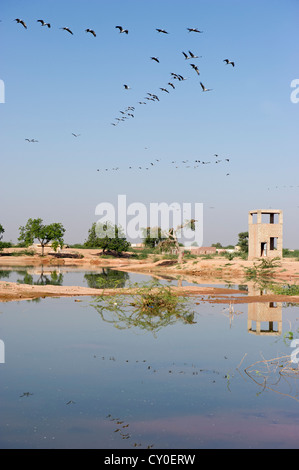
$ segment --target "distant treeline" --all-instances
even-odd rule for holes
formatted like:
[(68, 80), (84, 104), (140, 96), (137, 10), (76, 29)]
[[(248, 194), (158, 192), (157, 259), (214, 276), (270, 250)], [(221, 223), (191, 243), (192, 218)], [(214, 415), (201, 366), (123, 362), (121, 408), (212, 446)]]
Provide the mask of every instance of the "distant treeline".
[(289, 257), (287, 258), (292, 257), (299, 258), (299, 249), (294, 250), (290, 250), (286, 248), (284, 248), (283, 251), (283, 257)]

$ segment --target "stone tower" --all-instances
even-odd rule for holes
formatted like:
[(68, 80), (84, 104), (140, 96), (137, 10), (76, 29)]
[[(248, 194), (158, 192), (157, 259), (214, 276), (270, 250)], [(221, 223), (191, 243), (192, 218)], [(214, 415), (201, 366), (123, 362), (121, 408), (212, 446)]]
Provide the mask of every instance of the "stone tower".
[(255, 210), (249, 211), (248, 230), (249, 239), (248, 242), (248, 259), (252, 260), (255, 258), (267, 257), (268, 258), (282, 257), (283, 239), (283, 215), (281, 210), (273, 210), (270, 209), (266, 210)]

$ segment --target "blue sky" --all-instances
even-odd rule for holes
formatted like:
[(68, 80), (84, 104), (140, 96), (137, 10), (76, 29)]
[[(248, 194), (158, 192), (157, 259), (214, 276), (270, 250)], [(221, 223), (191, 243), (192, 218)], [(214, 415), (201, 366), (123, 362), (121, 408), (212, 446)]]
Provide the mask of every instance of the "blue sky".
[[(5, 83), (5, 103), (0, 103), (1, 171), (1, 203), (0, 222), (5, 229), (5, 240), (17, 241), (19, 229), (30, 218), (42, 217), (44, 223), (61, 222), (66, 229), (65, 240), (69, 243), (83, 242), (92, 223), (96, 221), (95, 208), (101, 201), (116, 204), (118, 195), (126, 195), (128, 203), (140, 202), (148, 205), (152, 202), (204, 203), (203, 245), (220, 242), (224, 245), (237, 242), (239, 232), (248, 230), (248, 210), (270, 208), (284, 210), (284, 247), (299, 248), (298, 236), (299, 226), (298, 129), (299, 104), (291, 101), (291, 81), (299, 78), (298, 1), (252, 0), (154, 0), (150, 2), (141, 0), (35, 0), (17, 1), (1, 0), (0, 40), (2, 44), (0, 78)], [(116, 121), (128, 107), (134, 107), (133, 116), (123, 121)], [(181, 51), (190, 51), (202, 58), (186, 61)], [(144, 100), (148, 92), (158, 95), (159, 101)], [(129, 29), (129, 35), (118, 33), (117, 24)], [(38, 18), (51, 23), (51, 29), (39, 25)], [(181, 74), (186, 80), (173, 80), (171, 73)], [(27, 29), (15, 22), (15, 17), (26, 21)], [(187, 27), (199, 28), (203, 33), (188, 32)], [(226, 58), (235, 61), (235, 67), (223, 63)], [(199, 81), (212, 91), (203, 93)], [(97, 37), (85, 32), (86, 28), (94, 29)], [(156, 28), (166, 29), (170, 34), (157, 33)], [(199, 66), (199, 77), (189, 63)], [(36, 139), (38, 143), (28, 143), (25, 138)], [(69, 27), (74, 34), (61, 30), (65, 26)], [(159, 64), (151, 59), (152, 55), (159, 58)], [(204, 165), (194, 160), (212, 162)]]

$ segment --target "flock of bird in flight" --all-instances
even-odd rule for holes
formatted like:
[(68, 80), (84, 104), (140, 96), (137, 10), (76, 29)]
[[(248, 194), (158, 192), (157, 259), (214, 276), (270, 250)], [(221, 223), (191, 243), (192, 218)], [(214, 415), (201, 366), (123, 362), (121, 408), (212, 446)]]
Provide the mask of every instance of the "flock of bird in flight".
[[(214, 157), (217, 159), (213, 161), (208, 161), (196, 160), (192, 161), (188, 160), (183, 160), (179, 162), (177, 161), (171, 161), (171, 163), (176, 166), (175, 167), (176, 169), (180, 168), (178, 164), (183, 164), (185, 168), (192, 168), (194, 169), (199, 167), (200, 165), (199, 164), (205, 165), (208, 164), (217, 164), (221, 162), (228, 162), (231, 160), (228, 158), (223, 158), (219, 159), (219, 155), (214, 153)], [(126, 169), (133, 170), (135, 169), (140, 170), (144, 170), (142, 169), (148, 170), (158, 164), (161, 160), (159, 159), (154, 159), (154, 162), (150, 162), (150, 164), (144, 167), (138, 166), (134, 167), (130, 166)], [(103, 172), (120, 170), (120, 167), (113, 167), (111, 168), (106, 168), (101, 170), (97, 169), (98, 172), (102, 171)], [(230, 175), (230, 173), (226, 173), (226, 177)]]
[[(119, 116), (115, 117), (115, 121), (110, 124), (116, 126), (127, 119), (134, 117), (135, 106), (129, 106), (119, 112)], [(195, 55), (190, 49), (188, 52), (182, 51), (183, 56), (185, 60), (191, 60), (193, 61), (189, 64), (199, 77), (200, 73), (198, 66), (194, 62), (194, 60), (203, 57)], [(161, 101), (157, 93), (147, 92), (145, 97), (137, 103), (144, 106), (148, 101), (156, 102)], [(185, 81), (187, 79), (182, 75), (177, 73), (171, 72), (171, 81), (169, 80), (166, 84), (174, 90), (176, 87), (173, 81), (177, 80), (179, 82)], [(205, 161), (195, 160), (191, 166), (190, 161), (187, 160), (180, 162), (184, 164), (190, 163), (185, 167), (190, 168), (197, 168), (199, 163), (202, 164), (208, 164), (212, 161)], [(119, 30), (119, 34), (129, 34), (129, 30), (119, 25), (114, 28)], [(39, 18), (37, 21), (43, 27), (51, 28), (51, 24)], [(15, 21), (27, 30), (27, 26), (23, 19), (17, 18), (13, 21)], [(189, 28), (188, 26), (187, 31), (190, 33), (204, 33), (197, 28)], [(95, 30), (86, 27), (85, 32), (90, 34), (94, 37), (97, 36)], [(210, 88), (206, 88), (204, 84), (200, 81), (202, 92), (208, 92), (214, 90)], [(222, 60), (228, 65), (235, 67), (235, 62), (228, 59)], [(72, 35), (75, 33), (68, 27), (61, 27), (58, 29), (62, 29)], [(157, 33), (168, 34), (170, 33), (164, 29), (156, 28)], [(162, 93), (169, 93), (167, 86), (161, 86), (160, 89)], [(156, 63), (160, 63), (159, 57), (151, 56), (150, 59)], [(215, 160), (213, 163), (220, 163), (221, 161), (225, 161), (229, 162), (229, 158), (225, 158), (224, 160), (220, 159)], [(26, 138), (25, 140), (31, 143), (36, 143), (38, 140)], [(125, 90), (130, 90), (131, 88), (128, 84), (124, 84), (123, 86)], [(155, 164), (150, 161), (150, 166), (145, 166), (146, 171)], [(71, 133), (75, 137), (79, 137), (80, 134)], [(114, 168), (110, 168), (110, 170), (118, 170), (119, 166)], [(109, 168), (106, 168), (102, 171), (109, 171)], [(161, 160), (156, 159), (156, 163)], [(178, 163), (173, 160), (173, 164)], [(139, 165), (138, 169), (143, 169)], [(218, 156), (216, 153), (215, 155), (216, 159)], [(176, 164), (175, 168), (179, 168)], [(133, 168), (131, 165), (129, 169)], [(228, 177), (229, 173), (226, 174)]]
[[(116, 117), (115, 120), (117, 122), (112, 122), (111, 125), (116, 126), (130, 117), (134, 117), (133, 111), (135, 110), (135, 107), (130, 106), (125, 110), (120, 111), (121, 115)], [(138, 101), (138, 104), (143, 105), (148, 104), (145, 100), (154, 102), (161, 101), (156, 93), (147, 92), (145, 97), (140, 101)], [(185, 51), (181, 51), (185, 59), (185, 60), (202, 58), (202, 56), (195, 55), (192, 51), (188, 50), (189, 56)], [(179, 82), (181, 82), (188, 79), (182, 75), (177, 73), (171, 72), (171, 80), (176, 80)], [(189, 64), (199, 77), (200, 73), (198, 66), (193, 62)], [(207, 88), (200, 80), (200, 85), (203, 93), (204, 92), (214, 91), (212, 88)], [(203, 33), (203, 31), (201, 31), (197, 28), (187, 28), (188, 32)], [(222, 60), (228, 65), (235, 67), (235, 62), (228, 59)], [(128, 34), (128, 30), (123, 28), (122, 26), (116, 26), (116, 28), (119, 28), (120, 33), (124, 33)], [(157, 33), (169, 34), (169, 32), (164, 29), (156, 28)], [(160, 63), (159, 57), (152, 56), (149, 58), (157, 63)], [(169, 89), (164, 86), (158, 88), (165, 93), (169, 93)], [(168, 81), (167, 85), (168, 85), (173, 89), (175, 89), (175, 85), (172, 81)], [(128, 84), (124, 84), (124, 89), (128, 91), (131, 87)]]

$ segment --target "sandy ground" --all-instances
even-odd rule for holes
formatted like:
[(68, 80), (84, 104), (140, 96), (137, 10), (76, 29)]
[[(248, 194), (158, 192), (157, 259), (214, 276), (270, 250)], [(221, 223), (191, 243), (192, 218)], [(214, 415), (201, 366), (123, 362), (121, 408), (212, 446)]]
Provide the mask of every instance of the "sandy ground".
[[(245, 269), (253, 266), (253, 262), (236, 258), (230, 261), (226, 258), (220, 257), (209, 259), (198, 258), (184, 261), (179, 267), (176, 262), (162, 259), (154, 262), (151, 256), (144, 260), (138, 260), (129, 257), (102, 259), (100, 250), (70, 249), (62, 250), (67, 255), (83, 255), (83, 258), (56, 258), (49, 254), (49, 248), (42, 258), (38, 252), (33, 256), (11, 256), (10, 252), (19, 252), (23, 249), (4, 249), (0, 256), (0, 267), (29, 266), (59, 266), (70, 269), (79, 267), (90, 270), (97, 270), (103, 266), (130, 272), (149, 274), (158, 278), (171, 279), (178, 279), (178, 286), (173, 287), (174, 292), (178, 294), (201, 296), (205, 296), (205, 300), (212, 302), (231, 303), (283, 301), (299, 303), (299, 296), (281, 296), (269, 294), (261, 296), (251, 288), (247, 294), (242, 290), (216, 287), (220, 284), (247, 284)], [(3, 281), (0, 281), (0, 302), (6, 301), (31, 299), (39, 297), (59, 297), (66, 296), (79, 297), (84, 296), (111, 295), (122, 293), (128, 293), (128, 289), (95, 289), (77, 286), (55, 286), (49, 285), (43, 286), (20, 284)], [(275, 270), (272, 281), (291, 284), (299, 283), (299, 260), (286, 258), (281, 261), (281, 265)], [(179, 278), (195, 283), (201, 284), (201, 286), (182, 287), (180, 283)], [(215, 287), (202, 286), (203, 284), (215, 285)]]

